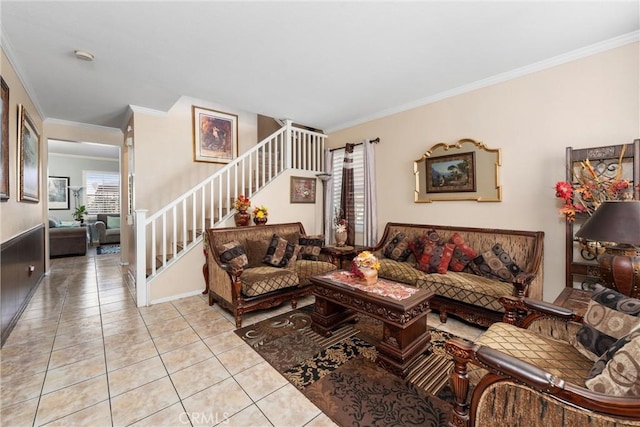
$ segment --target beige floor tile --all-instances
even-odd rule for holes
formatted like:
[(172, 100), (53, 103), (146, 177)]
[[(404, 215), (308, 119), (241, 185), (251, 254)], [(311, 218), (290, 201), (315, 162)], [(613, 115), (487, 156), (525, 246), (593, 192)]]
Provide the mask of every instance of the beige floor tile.
[[(322, 412), (298, 390), (292, 384), (288, 384), (262, 399), (256, 403), (260, 409), (275, 426), (285, 426), (290, 427), (303, 426)], [(282, 410), (282, 408), (295, 408), (295, 411), (291, 410)]]
[(26, 353), (23, 357), (16, 356), (8, 357), (4, 357), (4, 354), (0, 362), (0, 370), (3, 380), (13, 380), (18, 378), (31, 376), (38, 373), (46, 371), (50, 355), (50, 353), (38, 353), (32, 354)]
[(32, 426), (34, 422), (38, 406), (39, 398), (35, 398), (30, 400), (11, 405), (2, 405), (2, 408), (0, 420), (3, 426)]
[(58, 350), (52, 352), (48, 368), (53, 369), (57, 368), (99, 355), (104, 355), (104, 343), (102, 338), (97, 339), (85, 342)]
[(111, 399), (113, 423), (114, 426), (125, 426), (143, 419), (176, 403), (179, 402), (179, 398), (168, 377), (165, 377), (122, 394)]
[(185, 412), (181, 403), (177, 403), (138, 421), (132, 424), (131, 427), (149, 427), (170, 426), (174, 427), (185, 426), (190, 426), (189, 418), (186, 412)]
[(104, 401), (64, 417), (45, 425), (47, 427), (75, 427), (79, 426), (108, 427), (112, 425), (111, 411), (109, 401)]
[(201, 323), (208, 321), (216, 321), (224, 318), (220, 312), (213, 310), (209, 307), (205, 305), (203, 309), (183, 314), (184, 318), (191, 324)]
[(173, 373), (170, 376), (173, 383), (181, 399), (184, 399), (211, 386), (216, 384), (225, 379), (230, 378), (230, 373), (224, 367), (214, 356), (208, 359), (190, 366), (186, 368)]
[(321, 413), (308, 423), (304, 425), (306, 426), (304, 427), (340, 427), (330, 419), (328, 416), (323, 413)]
[(100, 297), (100, 302), (103, 303), (107, 304), (115, 302), (125, 301), (129, 300), (133, 300), (133, 298), (131, 294), (127, 293), (125, 294), (119, 294)]
[(73, 321), (79, 318), (96, 315), (99, 315), (101, 311), (101, 307), (97, 306), (93, 306), (95, 307), (79, 308), (75, 309), (71, 308), (67, 308), (61, 313), (60, 320), (63, 321)]
[(244, 341), (233, 331), (228, 331), (214, 336), (203, 339), (205, 343), (215, 355), (222, 353), (242, 345), (245, 345)]
[(73, 320), (61, 321), (58, 325), (57, 334), (64, 334), (81, 333), (85, 331), (89, 331), (92, 329), (101, 327), (101, 316), (98, 314), (90, 316), (84, 317)]
[(50, 393), (56, 390), (73, 385), (104, 374), (106, 371), (104, 354), (99, 355), (54, 369), (47, 371), (43, 389), (43, 394)]
[(258, 364), (243, 371), (234, 376), (235, 379), (249, 396), (255, 401), (259, 400), (278, 389), (288, 384), (288, 381), (277, 371), (266, 362)]
[(171, 334), (189, 327), (188, 322), (181, 317), (177, 317), (170, 319), (168, 319), (164, 322), (154, 323), (147, 326), (150, 334), (154, 339), (165, 335)]
[(197, 323), (191, 325), (198, 335), (203, 339), (208, 337), (220, 335), (222, 333), (234, 330), (235, 328), (235, 324), (224, 318), (220, 318), (220, 319), (212, 321), (205, 321)]
[(139, 329), (142, 330), (146, 330), (146, 326), (141, 318), (130, 318), (108, 323), (103, 325), (104, 337), (108, 336), (122, 333)]
[(108, 376), (109, 386), (109, 393), (112, 398), (116, 396), (141, 386), (159, 379), (168, 375), (166, 370), (159, 356), (156, 356), (114, 371), (109, 372)]
[(147, 341), (151, 341), (151, 337), (146, 328), (138, 328), (135, 329), (116, 334), (111, 335), (104, 337), (105, 348), (109, 351), (116, 351), (123, 347), (129, 347), (135, 344), (139, 344)]
[(2, 349), (2, 357), (11, 357), (15, 355), (22, 357), (25, 355), (33, 355), (37, 353), (48, 353), (52, 350), (54, 343), (55, 335), (51, 334), (50, 336), (44, 337), (31, 341), (20, 341), (17, 337), (14, 341), (11, 334), (5, 343)]
[(255, 404), (246, 408), (232, 416), (219, 421), (217, 425), (224, 426), (239, 426), (266, 427), (272, 427), (272, 425), (269, 421)]
[(151, 339), (146, 341), (128, 346), (123, 346), (113, 349), (107, 347), (106, 351), (107, 359), (107, 367), (109, 372), (131, 365), (156, 356), (159, 355)]
[(184, 329), (167, 335), (164, 335), (153, 339), (153, 340), (160, 354), (177, 349), (178, 348), (201, 340), (200, 338), (190, 326)]
[(108, 313), (122, 310), (130, 308), (135, 308), (136, 306), (133, 300), (121, 300), (123, 301), (113, 302), (108, 304), (104, 304), (100, 306), (101, 313)]
[(236, 374), (260, 363), (264, 362), (264, 359), (257, 353), (247, 345), (240, 346), (220, 354), (216, 356), (229, 371), (232, 375), (236, 375)]
[(196, 311), (202, 310), (208, 307), (208, 304), (202, 300), (199, 296), (190, 296), (192, 297), (183, 298), (172, 302), (173, 306), (183, 315)]
[[(212, 425), (212, 420), (223, 420), (234, 415), (251, 405), (252, 401), (249, 397), (233, 379), (229, 378), (188, 398), (183, 400), (183, 404), (194, 426), (207, 426)], [(210, 403), (215, 401), (215, 406)]]
[(12, 380), (6, 380), (3, 376), (0, 388), (1, 405), (4, 407), (35, 398), (40, 396), (45, 376), (45, 371), (39, 373), (25, 377), (25, 376)]
[(95, 328), (87, 329), (82, 331), (56, 335), (53, 348), (54, 351), (67, 347), (73, 346), (88, 341), (94, 340), (102, 337), (102, 329), (99, 327), (93, 327)]
[(107, 383), (106, 374), (81, 383), (70, 386), (42, 396), (38, 408), (36, 420), (36, 425), (41, 425), (66, 416), (99, 403), (108, 399)]
[(210, 358), (213, 354), (203, 342), (199, 341), (198, 342), (184, 346), (172, 351), (165, 353), (161, 355), (163, 361), (169, 373), (173, 373), (197, 363)]
[(102, 314), (102, 323), (105, 324), (126, 319), (138, 318), (142, 319), (137, 309), (132, 307), (133, 308), (128, 308), (121, 310), (116, 311)]

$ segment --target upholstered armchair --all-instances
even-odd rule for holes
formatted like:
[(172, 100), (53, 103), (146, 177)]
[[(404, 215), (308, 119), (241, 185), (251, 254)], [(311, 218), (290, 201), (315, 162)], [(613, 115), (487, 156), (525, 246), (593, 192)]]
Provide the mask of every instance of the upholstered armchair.
[[(584, 318), (567, 309), (527, 298), (505, 297), (501, 299), (506, 311), (504, 321), (494, 324), (474, 342), (456, 338), (446, 342), (446, 351), (455, 360), (450, 382), (456, 396), (449, 426), (599, 426), (640, 426), (640, 301), (625, 297), (599, 286), (594, 294)], [(613, 327), (613, 332), (606, 329), (606, 323)]]
[(97, 214), (97, 220), (94, 226), (97, 233), (100, 245), (109, 244), (120, 243), (120, 214)]

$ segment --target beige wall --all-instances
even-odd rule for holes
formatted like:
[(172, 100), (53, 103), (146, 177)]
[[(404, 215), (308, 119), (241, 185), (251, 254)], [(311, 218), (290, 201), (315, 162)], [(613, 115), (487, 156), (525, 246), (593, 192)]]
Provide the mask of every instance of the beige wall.
[[(9, 124), (8, 128), (9, 138), (9, 200), (0, 202), (0, 241), (4, 242), (30, 229), (43, 223), (46, 216), (46, 210), (44, 202), (46, 195), (43, 177), (47, 172), (43, 167), (43, 159), (46, 154), (46, 146), (44, 142), (42, 120), (10, 62), (3, 51), (1, 51), (0, 73), (5, 81), (9, 88)], [(18, 182), (18, 149), (17, 136), (18, 116), (17, 112), (19, 103), (24, 105), (40, 135), (40, 178), (39, 203), (32, 203), (18, 202), (19, 191)]]
[[(565, 147), (571, 146), (575, 148), (627, 143), (640, 136), (639, 44), (635, 43), (539, 72), (329, 134), (328, 146), (334, 147), (368, 138), (381, 137), (381, 143), (376, 146), (376, 166), (379, 228), (389, 221), (534, 230), (545, 231), (544, 299), (551, 302), (564, 287), (564, 220), (558, 215), (559, 203), (554, 194), (554, 184), (565, 177)], [(414, 203), (413, 162), (434, 144), (441, 142), (452, 143), (463, 138), (473, 138), (502, 151), (501, 183), (503, 188), (502, 203), (460, 201)]]

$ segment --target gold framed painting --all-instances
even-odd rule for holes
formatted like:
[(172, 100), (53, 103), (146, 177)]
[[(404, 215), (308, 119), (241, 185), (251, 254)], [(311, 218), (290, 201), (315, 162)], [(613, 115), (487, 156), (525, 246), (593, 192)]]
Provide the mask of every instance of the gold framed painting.
[(303, 177), (291, 176), (290, 197), (290, 203), (316, 203), (316, 178), (308, 177)]
[(5, 81), (0, 76), (1, 96), (0, 113), (1, 117), (0, 144), (0, 200), (4, 200), (8, 199), (10, 194), (9, 185), (9, 129), (9, 88)]
[(40, 136), (33, 121), (23, 105), (21, 103), (18, 107), (18, 116), (19, 120), (18, 133), (18, 162), (19, 190), (19, 201), (28, 202), (39, 202), (39, 140)]
[(200, 162), (223, 163), (229, 163), (237, 157), (238, 153), (238, 119), (237, 115), (217, 111), (195, 106), (192, 106), (193, 133), (194, 155), (194, 161)]

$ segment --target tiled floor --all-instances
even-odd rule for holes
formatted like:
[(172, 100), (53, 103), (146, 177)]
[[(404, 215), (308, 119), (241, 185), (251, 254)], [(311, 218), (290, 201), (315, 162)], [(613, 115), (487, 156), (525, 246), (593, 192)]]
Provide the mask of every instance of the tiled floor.
[[(336, 425), (256, 353), (235, 335), (233, 317), (217, 306), (209, 307), (203, 295), (137, 309), (119, 262), (119, 255), (96, 255), (92, 250), (88, 256), (52, 260), (50, 275), (43, 280), (0, 353), (1, 395), (0, 423), (4, 426), (78, 425), (83, 426), (213, 426), (331, 426)], [(252, 313), (245, 317), (243, 326), (289, 310), (291, 306), (285, 305), (277, 309)], [(479, 332), (451, 319), (446, 325), (450, 331), (473, 339)], [(439, 323), (435, 314), (428, 321)], [(300, 304), (313, 302), (310, 298)]]

